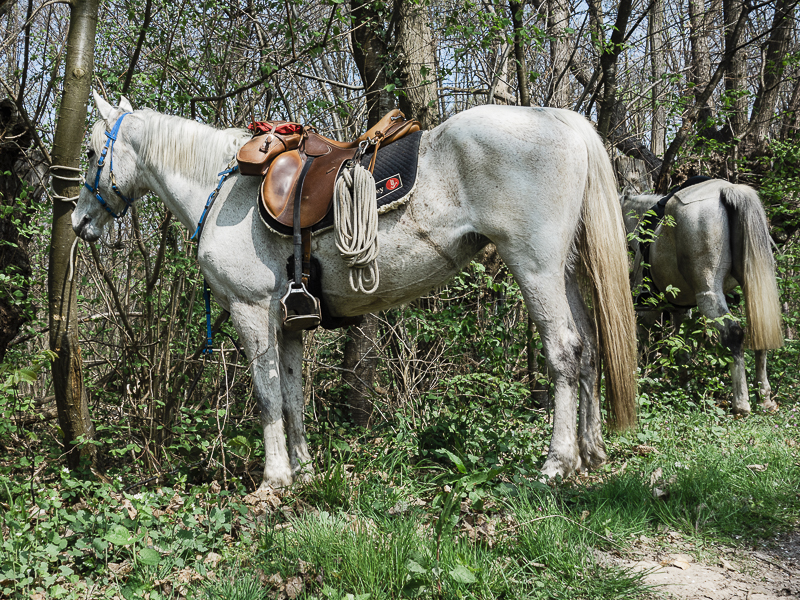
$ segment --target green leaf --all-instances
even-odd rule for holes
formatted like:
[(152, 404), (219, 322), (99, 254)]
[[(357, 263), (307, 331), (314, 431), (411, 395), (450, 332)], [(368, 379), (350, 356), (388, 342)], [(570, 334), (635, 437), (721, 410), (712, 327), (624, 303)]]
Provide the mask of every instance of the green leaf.
[(113, 544), (120, 546), (129, 545), (135, 542), (136, 538), (122, 525), (115, 525), (104, 537), (104, 539)]
[(138, 561), (143, 564), (148, 565), (156, 565), (160, 562), (161, 558), (160, 553), (156, 550), (152, 548), (141, 548), (138, 553)]
[(427, 569), (422, 566), (414, 560), (409, 559), (406, 566), (409, 571), (413, 573), (418, 573), (423, 574), (428, 572)]
[(471, 584), (476, 582), (477, 580), (473, 573), (466, 567), (462, 565), (459, 565), (452, 569), (449, 573), (453, 580), (459, 583), (466, 584)]

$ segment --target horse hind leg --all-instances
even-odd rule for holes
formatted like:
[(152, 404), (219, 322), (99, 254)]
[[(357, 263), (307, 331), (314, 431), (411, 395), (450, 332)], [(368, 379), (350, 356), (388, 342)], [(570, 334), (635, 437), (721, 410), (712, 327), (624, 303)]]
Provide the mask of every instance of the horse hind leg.
[(540, 334), (549, 371), (554, 381), (553, 431), (547, 459), (540, 472), (551, 478), (558, 475), (565, 477), (581, 467), (581, 460), (577, 442), (576, 424), (577, 420), (576, 400), (581, 368), (582, 343), (575, 326), (565, 288), (564, 273), (532, 273), (513, 261), (508, 262), (523, 294), (529, 312)]
[(767, 350), (755, 350), (755, 361), (757, 384), (757, 393), (763, 409), (769, 411), (774, 411), (778, 409), (778, 405), (772, 398), (771, 394), (772, 390), (768, 379), (766, 366), (767, 360)]
[(698, 310), (708, 318), (715, 319), (715, 325), (720, 333), (722, 344), (730, 350), (733, 360), (731, 367), (732, 393), (732, 412), (737, 415), (745, 416), (750, 414), (751, 410), (748, 393), (743, 353), (744, 331), (740, 324), (731, 318), (727, 305), (721, 292), (719, 293), (708, 292), (697, 294)]
[(583, 345), (580, 364), (580, 394), (578, 436), (578, 443), (582, 468), (589, 469), (597, 467), (607, 459), (602, 433), (599, 393), (597, 387), (598, 381), (598, 344), (594, 325), (584, 301), (575, 274), (570, 274), (567, 281), (567, 293), (574, 320)]

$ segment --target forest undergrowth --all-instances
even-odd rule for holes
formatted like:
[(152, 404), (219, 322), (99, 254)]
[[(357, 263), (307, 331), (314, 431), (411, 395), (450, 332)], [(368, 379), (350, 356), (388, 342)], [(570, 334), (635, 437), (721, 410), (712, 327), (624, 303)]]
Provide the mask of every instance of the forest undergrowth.
[[(513, 326), (474, 371), (436, 381), (416, 404), (379, 403), (383, 420), (370, 432), (349, 425), (337, 400), (342, 388), (324, 368), (310, 373), (316, 392), (309, 397), (307, 421), (316, 477), (281, 494), (258, 490), (261, 449), (257, 421), (246, 402), (208, 402), (183, 411), (167, 451), (169, 468), (155, 469), (130, 420), (110, 417), (110, 403), (97, 404), (109, 411), (96, 421), (107, 462), (104, 470), (67, 470), (55, 422), (25, 422), (19, 417), (37, 410), (13, 393), (13, 376), (6, 380), (0, 495), (3, 542), (0, 552), (0, 593), (7, 598), (248, 599), (266, 598), (631, 598), (657, 595), (644, 581), (644, 573), (629, 570), (604, 557), (628, 556), (637, 540), (682, 538), (682, 549), (703, 558), (722, 548), (752, 548), (800, 523), (800, 499), (796, 484), (800, 476), (800, 407), (796, 364), (800, 347), (796, 341), (771, 354), (770, 373), (779, 411), (768, 415), (755, 406), (749, 418), (733, 418), (727, 409), (728, 360), (712, 343), (708, 323), (688, 321), (678, 333), (654, 338), (650, 359), (640, 370), (639, 429), (606, 437), (609, 460), (600, 469), (551, 483), (537, 479), (551, 433), (548, 411), (533, 405), (527, 385), (501, 374), (515, 354), (507, 349)], [(441, 309), (420, 328), (433, 335), (457, 322), (468, 338), (469, 324), (460, 316)], [(332, 359), (320, 339), (306, 366)], [(495, 317), (508, 319), (513, 306), (513, 283)], [(14, 371), (17, 382), (36, 376), (47, 356), (26, 372)], [(394, 316), (408, 325), (420, 316), (412, 307)], [(676, 352), (690, 356), (684, 367), (675, 364)], [(752, 356), (748, 356), (748, 381), (752, 383)]]

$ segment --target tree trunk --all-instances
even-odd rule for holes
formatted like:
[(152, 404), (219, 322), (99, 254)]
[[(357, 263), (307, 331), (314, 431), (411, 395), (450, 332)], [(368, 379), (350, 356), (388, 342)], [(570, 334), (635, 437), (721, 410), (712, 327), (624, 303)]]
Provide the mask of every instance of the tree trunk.
[(651, 139), (650, 148), (655, 155), (660, 156), (664, 153), (665, 147), (666, 121), (666, 108), (662, 102), (662, 95), (664, 87), (663, 77), (666, 72), (666, 63), (664, 53), (664, 0), (654, 0), (650, 12), (648, 22), (648, 32), (650, 43), (651, 76), (653, 81), (651, 110), (652, 114)]
[[(703, 88), (708, 82), (711, 76), (711, 62), (708, 45), (709, 33), (709, 17), (705, 7), (705, 0), (689, 0), (690, 37), (692, 69), (689, 78), (694, 87), (695, 100), (702, 92)], [(708, 122), (713, 116), (712, 102), (708, 98), (699, 108), (698, 116), (701, 132), (708, 127)]]
[[(81, 457), (87, 457), (94, 464), (98, 463), (96, 447), (90, 443), (81, 443), (75, 452), (75, 446), (81, 441), (95, 440), (95, 431), (89, 414), (86, 392), (83, 386), (81, 353), (78, 340), (75, 250), (76, 237), (71, 226), (72, 204), (65, 201), (54, 201), (48, 282), (50, 325), (50, 348), (58, 355), (53, 364), (53, 378), (60, 425), (64, 435), (64, 443), (70, 468), (79, 466)], [(70, 180), (76, 173), (70, 169), (79, 167), (93, 67), (93, 57), (99, 0), (74, 0), (70, 5), (70, 22), (67, 42), (64, 87), (58, 114), (52, 154), (55, 193), (64, 198), (77, 197), (80, 189), (78, 183)], [(59, 170), (56, 166), (69, 168)]]
[(366, 100), (368, 111), (368, 127), (378, 122), (385, 113), (392, 109), (394, 104), (393, 96), (385, 91), (387, 82), (385, 63), (387, 56), (387, 44), (385, 39), (384, 24), (383, 18), (376, 8), (376, 4), (367, 0), (351, 0), (351, 7), (353, 23), (352, 39), (353, 57), (362, 79), (366, 94)]
[(30, 285), (31, 267), (28, 247), (30, 240), (21, 234), (15, 220), (25, 227), (30, 221), (30, 208), (35, 200), (36, 193), (29, 193), (23, 198), (24, 181), (28, 173), (37, 174), (36, 164), (30, 164), (34, 157), (27, 158), (33, 141), (31, 133), (13, 101), (5, 97), (0, 103), (0, 186), (0, 271), (11, 279), (4, 284), (0, 299), (0, 364), (4, 360), (8, 345), (17, 335), (28, 317), (24, 305), (27, 299)]
[(431, 129), (439, 123), (435, 45), (428, 21), (425, 3), (419, 4), (414, 0), (397, 0), (400, 2), (399, 17), (396, 27), (396, 47), (399, 57), (398, 67), (405, 94), (399, 97), (399, 107), (408, 118), (414, 118), (420, 121), (423, 130)]
[(730, 127), (730, 139), (741, 136), (744, 132), (747, 125), (747, 119), (748, 101), (746, 93), (746, 57), (743, 49), (736, 49), (740, 38), (734, 35), (735, 26), (742, 12), (744, 5), (743, 0), (723, 0), (723, 12), (725, 27), (725, 47), (726, 55), (732, 56), (726, 70), (724, 80), (725, 90), (731, 99), (731, 113), (728, 120)]
[(598, 131), (605, 139), (614, 134), (611, 130), (616, 101), (617, 71), (617, 58), (624, 48), (623, 41), (632, 9), (632, 0), (620, 0), (617, 10), (617, 18), (609, 42), (601, 44), (602, 52), (600, 58), (603, 80), (603, 90), (598, 117)]
[(568, 72), (570, 57), (569, 37), (566, 32), (569, 22), (569, 14), (566, 0), (548, 0), (548, 12), (547, 29), (550, 40), (550, 59), (552, 71), (552, 76), (548, 91), (549, 100), (548, 105), (559, 108), (570, 108), (572, 104), (570, 92)]
[[(510, 1), (509, 7), (513, 30), (515, 64), (516, 68), (520, 105), (525, 106), (530, 106), (530, 97), (527, 68), (525, 57), (525, 47), (522, 33), (524, 25), (523, 14), (523, 4), (518, 2)], [(555, 72), (555, 65), (553, 78), (559, 77)]]
[[(368, 111), (368, 128), (377, 123), (383, 115), (393, 107), (393, 96), (385, 90), (387, 82), (386, 72), (387, 44), (384, 36), (383, 19), (373, 3), (363, 0), (351, 0), (353, 24), (352, 43), (354, 60), (361, 76), (366, 92), (366, 100)], [(344, 348), (344, 380), (349, 386), (347, 400), (351, 420), (358, 425), (368, 426), (372, 417), (375, 374), (377, 363), (377, 355), (374, 349), (374, 342), (378, 329), (377, 317), (369, 313), (364, 318), (360, 326), (350, 326)]]
[(747, 137), (746, 143), (749, 151), (755, 151), (762, 154), (766, 152), (766, 146), (767, 136), (774, 117), (775, 108), (778, 100), (780, 84), (783, 80), (784, 64), (797, 0), (777, 0), (775, 10), (771, 32), (767, 42), (763, 68), (763, 74), (753, 106), (750, 122), (751, 131)]

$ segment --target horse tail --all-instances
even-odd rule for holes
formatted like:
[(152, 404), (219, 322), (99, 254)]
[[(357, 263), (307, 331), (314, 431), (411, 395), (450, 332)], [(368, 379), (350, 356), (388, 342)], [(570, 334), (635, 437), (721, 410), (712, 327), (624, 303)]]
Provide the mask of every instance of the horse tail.
[(746, 315), (748, 323), (746, 339), (747, 347), (757, 350), (766, 350), (778, 348), (783, 345), (782, 319), (768, 224), (767, 218), (757, 192), (749, 186), (732, 184), (722, 190), (721, 199), (724, 204), (733, 214), (742, 234), (743, 245), (742, 286), (744, 291)]
[(569, 111), (555, 111), (558, 119), (566, 123), (580, 135), (586, 144), (588, 156), (588, 173), (581, 213), (582, 226), (578, 240), (578, 250), (588, 279), (596, 321), (599, 321), (599, 343), (605, 371), (610, 426), (621, 431), (636, 426), (636, 324), (628, 275), (629, 271), (626, 236), (616, 182), (609, 156), (600, 138), (588, 121), (576, 113)]

